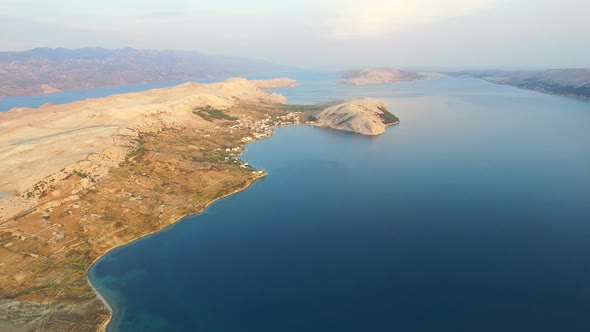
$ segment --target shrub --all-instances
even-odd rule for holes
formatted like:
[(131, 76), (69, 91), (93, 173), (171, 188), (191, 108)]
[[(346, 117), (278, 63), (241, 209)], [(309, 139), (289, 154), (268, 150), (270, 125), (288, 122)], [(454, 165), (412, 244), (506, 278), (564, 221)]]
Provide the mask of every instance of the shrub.
[(211, 122), (215, 119), (222, 120), (236, 120), (239, 118), (231, 116), (227, 114), (221, 110), (215, 109), (210, 106), (207, 106), (205, 107), (198, 108), (193, 111), (193, 113), (198, 115), (202, 117), (204, 119)]

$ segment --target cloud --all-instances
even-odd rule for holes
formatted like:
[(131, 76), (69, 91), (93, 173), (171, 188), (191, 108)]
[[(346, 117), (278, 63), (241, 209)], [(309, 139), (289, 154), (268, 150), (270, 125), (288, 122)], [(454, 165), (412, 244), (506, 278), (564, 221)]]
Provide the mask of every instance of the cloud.
[(327, 9), (330, 13), (327, 18), (327, 24), (329, 35), (336, 38), (357, 37), (376, 37), (415, 25), (426, 24), (455, 17), (467, 15), (490, 7), (503, 0), (414, 0), (410, 1), (404, 0), (366, 0), (359, 6), (359, 1), (351, 0), (341, 0), (337, 1), (325, 1), (328, 5)]

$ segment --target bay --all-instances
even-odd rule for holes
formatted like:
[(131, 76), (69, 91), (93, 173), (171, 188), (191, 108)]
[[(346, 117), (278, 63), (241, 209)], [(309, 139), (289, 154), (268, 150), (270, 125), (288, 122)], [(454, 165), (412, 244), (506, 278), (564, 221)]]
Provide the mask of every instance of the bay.
[(250, 144), (242, 158), (256, 167), (266, 169), (269, 175), (247, 190), (214, 204), (201, 215), (187, 217), (165, 230), (108, 253), (90, 269), (90, 279), (116, 312), (109, 331), (548, 331), (588, 331), (590, 327), (590, 165), (590, 102), (546, 95), (470, 79), (445, 79), (360, 87), (339, 85), (334, 75), (305, 73), (296, 88), (277, 89), (295, 103), (310, 103), (357, 97), (383, 98), (402, 122), (375, 138), (304, 126), (280, 128), (272, 138)]

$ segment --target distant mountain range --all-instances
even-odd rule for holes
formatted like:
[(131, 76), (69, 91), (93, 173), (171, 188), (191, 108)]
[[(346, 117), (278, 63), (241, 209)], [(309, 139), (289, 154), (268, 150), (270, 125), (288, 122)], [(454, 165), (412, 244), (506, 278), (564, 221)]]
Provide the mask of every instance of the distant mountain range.
[(574, 97), (583, 98), (590, 98), (590, 68), (582, 68), (578, 69), (565, 69), (508, 71), (498, 70), (474, 70), (446, 73), (451, 76), (470, 77), (482, 79), (493, 83), (509, 85), (524, 89), (534, 90), (544, 93)]
[(5, 96), (30, 95), (70, 90), (132, 84), (171, 81), (178, 81), (250, 74), (279, 70), (285, 67), (267, 62), (234, 57), (207, 55), (190, 51), (169, 51), (147, 50), (128, 48), (111, 50), (102, 48), (85, 48), (77, 49), (55, 48), (38, 48), (22, 52), (0, 52), (0, 97)]

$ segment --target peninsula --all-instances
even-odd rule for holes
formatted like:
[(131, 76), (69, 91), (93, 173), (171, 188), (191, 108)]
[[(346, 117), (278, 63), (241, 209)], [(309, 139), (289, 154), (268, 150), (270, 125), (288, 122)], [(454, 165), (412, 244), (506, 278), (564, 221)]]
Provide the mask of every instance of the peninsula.
[(474, 70), (445, 73), (453, 76), (478, 78), (493, 83), (513, 86), (518, 88), (536, 91), (543, 93), (566, 96), (586, 99), (590, 98), (590, 68), (574, 68), (570, 69), (532, 70), (520, 70), (516, 71), (500, 70)]
[[(0, 330), (19, 331), (95, 331), (104, 329), (111, 316), (110, 310), (99, 298), (87, 280), (87, 271), (91, 264), (110, 250), (167, 227), (185, 216), (202, 212), (211, 202), (244, 189), (266, 174), (239, 159), (246, 143), (271, 136), (276, 126), (298, 124), (310, 116), (287, 105), (284, 97), (258, 88), (295, 84), (288, 79), (252, 82), (238, 78), (210, 84), (187, 83), (174, 87), (86, 100), (60, 105), (45, 105), (37, 109), (19, 108), (0, 114), (0, 205)], [(317, 114), (316, 125), (373, 135), (379, 133), (383, 125), (396, 123), (383, 109), (386, 105), (374, 100), (362, 99), (328, 107)]]

